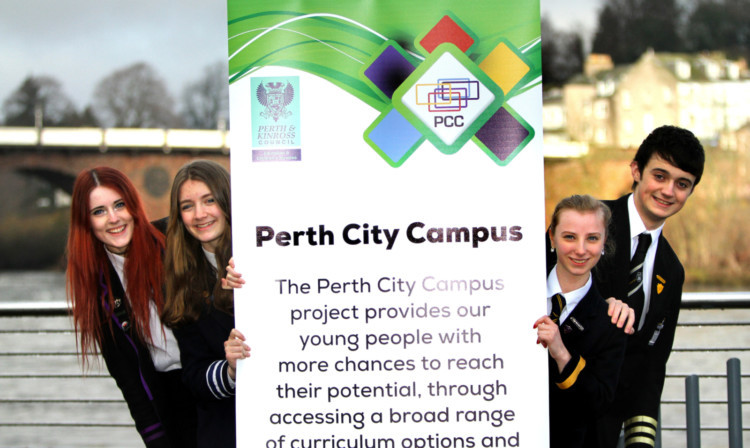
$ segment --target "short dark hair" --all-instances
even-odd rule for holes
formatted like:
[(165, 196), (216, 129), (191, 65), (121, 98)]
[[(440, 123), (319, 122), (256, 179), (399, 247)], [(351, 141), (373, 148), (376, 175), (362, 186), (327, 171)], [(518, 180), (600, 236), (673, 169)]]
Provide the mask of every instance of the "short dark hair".
[[(695, 176), (696, 180), (693, 186), (697, 185), (702, 177), (705, 161), (705, 152), (700, 142), (691, 131), (671, 125), (666, 125), (654, 129), (644, 140), (637, 151), (633, 161), (635, 161), (641, 174), (651, 157), (655, 154), (676, 167)], [(634, 190), (637, 182), (633, 182)]]

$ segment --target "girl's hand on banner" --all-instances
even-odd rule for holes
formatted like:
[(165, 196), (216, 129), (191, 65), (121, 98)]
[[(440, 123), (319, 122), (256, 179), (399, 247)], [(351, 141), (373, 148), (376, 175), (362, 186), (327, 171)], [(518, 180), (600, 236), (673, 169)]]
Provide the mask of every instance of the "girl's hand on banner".
[(238, 289), (242, 287), (245, 283), (245, 279), (242, 279), (242, 274), (235, 270), (235, 265), (234, 260), (235, 259), (231, 258), (228, 265), (226, 269), (227, 274), (225, 278), (221, 279), (221, 284), (223, 289)]
[(228, 338), (224, 343), (225, 352), (225, 356), (228, 363), (228, 372), (229, 376), (232, 380), (236, 380), (236, 364), (238, 359), (244, 359), (250, 357), (250, 347), (246, 344), (244, 335), (238, 329), (232, 329)]

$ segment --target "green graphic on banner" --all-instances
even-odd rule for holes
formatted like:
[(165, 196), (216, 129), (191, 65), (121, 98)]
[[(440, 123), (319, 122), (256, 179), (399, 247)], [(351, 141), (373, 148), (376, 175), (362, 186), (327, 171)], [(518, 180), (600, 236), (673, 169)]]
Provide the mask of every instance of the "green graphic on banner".
[[(301, 2), (296, 10), (274, 10), (275, 2), (258, 1), (235, 5), (229, 2), (229, 39), (230, 83), (266, 66), (280, 66), (294, 68), (326, 79), (378, 110), (381, 114), (364, 133), (363, 138), (386, 162), (395, 167), (401, 166), (425, 140), (445, 154), (454, 154), (471, 140), (497, 164), (506, 166), (533, 138), (536, 130), (508, 103), (516, 96), (541, 83), (541, 47), (538, 9), (509, 2), (467, 2), (463, 5), (442, 1), (378, 2), (379, 9), (364, 8), (362, 2), (344, 2), (336, 7), (338, 14), (322, 13), (330, 4), (322, 0)], [(390, 8), (403, 11), (401, 18), (382, 13)], [(494, 18), (499, 16), (505, 19), (500, 27)], [(443, 4), (451, 9), (441, 12)], [(493, 14), (483, 14), (491, 7)]]

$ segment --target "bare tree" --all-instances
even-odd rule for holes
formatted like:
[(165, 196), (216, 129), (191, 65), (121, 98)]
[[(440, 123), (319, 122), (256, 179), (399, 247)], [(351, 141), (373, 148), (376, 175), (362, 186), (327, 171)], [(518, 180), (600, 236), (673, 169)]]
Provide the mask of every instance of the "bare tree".
[(228, 63), (220, 61), (208, 66), (204, 70), (203, 77), (197, 81), (186, 86), (182, 96), (183, 106), (182, 117), (187, 128), (214, 129), (225, 126), (228, 115)]
[(4, 123), (9, 126), (33, 126), (37, 125), (58, 126), (75, 126), (80, 124), (78, 114), (72, 101), (63, 93), (60, 83), (54, 78), (47, 76), (29, 76), (22, 83), (3, 103), (3, 114), (5, 118)]
[(169, 93), (165, 83), (149, 65), (141, 62), (116, 71), (100, 81), (95, 90), (93, 108), (96, 115), (103, 125), (109, 127), (173, 127), (178, 125), (178, 119), (174, 112), (174, 101)]

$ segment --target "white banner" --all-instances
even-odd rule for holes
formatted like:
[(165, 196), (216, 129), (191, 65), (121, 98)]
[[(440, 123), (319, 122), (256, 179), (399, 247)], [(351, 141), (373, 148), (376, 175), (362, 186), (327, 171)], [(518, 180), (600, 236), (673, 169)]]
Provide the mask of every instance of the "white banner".
[[(234, 253), (237, 267), (248, 283), (235, 293), (236, 325), (252, 348), (251, 357), (239, 363), (237, 385), (238, 447), (446, 447), (547, 446), (547, 354), (537, 343), (533, 322), (545, 313), (544, 224), (541, 89), (539, 78), (517, 96), (501, 98), (506, 91), (483, 87), (492, 83), (461, 51), (437, 48), (425, 61), (430, 67), (417, 67), (415, 82), (405, 82), (392, 94), (394, 106), (377, 109), (334, 82), (297, 67), (259, 66), (231, 83), (231, 156)], [(472, 120), (488, 120), (469, 101), (485, 97), (480, 107), (513, 112), (531, 132), (513, 156), (494, 160), (476, 139), (481, 125), (464, 132)], [(393, 139), (415, 131), (415, 145), (399, 153), (383, 146), (382, 133)], [(392, 113), (413, 126), (388, 125)], [(417, 89), (433, 88), (422, 103)]]

